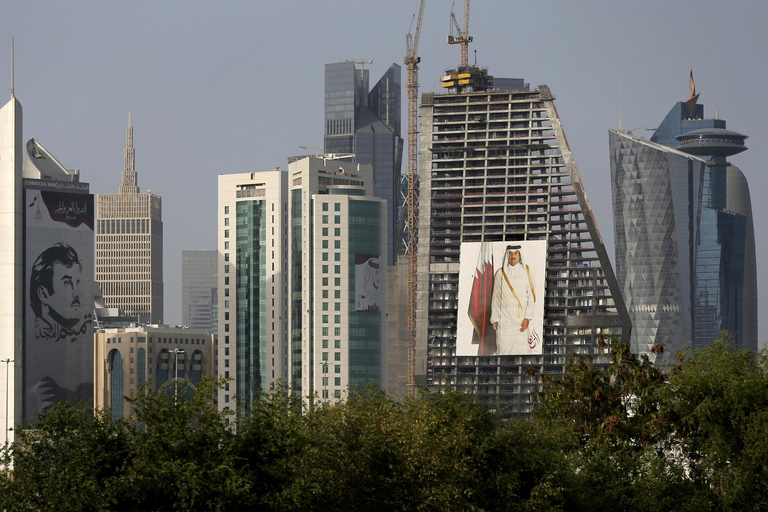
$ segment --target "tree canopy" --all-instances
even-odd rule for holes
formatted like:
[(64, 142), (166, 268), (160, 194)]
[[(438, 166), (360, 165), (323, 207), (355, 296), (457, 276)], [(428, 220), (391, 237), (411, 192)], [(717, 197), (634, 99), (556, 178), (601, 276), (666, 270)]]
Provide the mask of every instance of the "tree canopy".
[(602, 369), (578, 358), (569, 361), (567, 374), (557, 379), (546, 377), (534, 418), (507, 422), (470, 396), (448, 391), (422, 393), (399, 401), (372, 387), (353, 391), (346, 402), (336, 407), (315, 407), (301, 413), (301, 402), (282, 388), (261, 394), (239, 419), (217, 411), (213, 400), (219, 383), (204, 379), (186, 399), (176, 402), (167, 388), (129, 398), (135, 414), (128, 420), (113, 421), (108, 411), (90, 411), (62, 403), (41, 415), (35, 429), (18, 429), (17, 442), (3, 451), (3, 463), (13, 460), (12, 470), (0, 475), (0, 510), (273, 510), (500, 511), (535, 510), (768, 510), (768, 357), (737, 350), (724, 335), (709, 346), (679, 360), (679, 364), (666, 374), (616, 340), (605, 340), (605, 349), (611, 351), (612, 363)]

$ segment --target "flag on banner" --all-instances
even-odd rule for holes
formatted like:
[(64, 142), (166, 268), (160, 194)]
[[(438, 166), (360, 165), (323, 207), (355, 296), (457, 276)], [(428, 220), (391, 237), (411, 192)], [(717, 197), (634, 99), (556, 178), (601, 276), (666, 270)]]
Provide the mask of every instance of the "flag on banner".
[(496, 352), (496, 333), (490, 322), (494, 274), (493, 256), (491, 244), (487, 242), (481, 242), (469, 303), (468, 315), (474, 327), (472, 344), (478, 345), (478, 356), (491, 355)]

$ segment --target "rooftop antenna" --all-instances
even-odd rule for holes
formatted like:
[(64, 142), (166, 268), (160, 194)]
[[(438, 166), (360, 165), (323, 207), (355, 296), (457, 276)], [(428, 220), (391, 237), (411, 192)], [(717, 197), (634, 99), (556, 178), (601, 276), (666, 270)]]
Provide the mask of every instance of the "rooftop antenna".
[(619, 94), (619, 126), (618, 130), (619, 132), (623, 132), (623, 111), (622, 96), (621, 83), (620, 81)]
[(14, 61), (14, 40), (12, 37), (11, 59), (11, 98), (12, 100), (15, 96), (14, 89), (14, 70), (15, 66)]

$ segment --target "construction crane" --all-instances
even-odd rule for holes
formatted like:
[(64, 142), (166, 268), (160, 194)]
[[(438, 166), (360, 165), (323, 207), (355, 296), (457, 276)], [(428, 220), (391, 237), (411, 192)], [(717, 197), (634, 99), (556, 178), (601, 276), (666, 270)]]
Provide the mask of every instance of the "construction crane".
[[(464, 15), (464, 24), (463, 31), (459, 26), (453, 10), (453, 3), (451, 9), (450, 18), (452, 23), (450, 33), (447, 38), (448, 44), (461, 44), (461, 64), (460, 69), (465, 70), (468, 68), (468, 45), (473, 39), (468, 33), (470, 5), (470, 0), (465, 0)], [(453, 30), (455, 26), (456, 34), (454, 37)]]
[(417, 196), (418, 177), (417, 170), (417, 112), (418, 90), (418, 65), (420, 61), (418, 54), (418, 48), (425, 4), (425, 0), (420, 0), (420, 4), (415, 33), (411, 35), (410, 30), (406, 37), (406, 55), (403, 59), (407, 69), (408, 118), (407, 201), (407, 238), (408, 274), (407, 278), (408, 298), (407, 312), (408, 318), (408, 392), (412, 397), (415, 393), (415, 350), (416, 330), (415, 326), (416, 306), (416, 286), (417, 264), (416, 250), (418, 201)]

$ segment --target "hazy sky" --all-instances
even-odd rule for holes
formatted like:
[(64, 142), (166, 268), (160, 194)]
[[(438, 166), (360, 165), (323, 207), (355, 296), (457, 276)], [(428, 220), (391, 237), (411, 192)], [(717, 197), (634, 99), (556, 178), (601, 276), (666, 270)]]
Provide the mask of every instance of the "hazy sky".
[[(120, 184), (128, 111), (132, 110), (139, 186), (163, 197), (165, 321), (172, 324), (181, 322), (181, 250), (216, 249), (217, 176), (221, 174), (287, 168), (287, 156), (305, 153), (298, 147), (323, 145), (323, 64), (351, 59), (371, 60), (371, 84), (394, 62), (403, 63), (405, 39), (419, 0), (232, 1), (206, 2), (170, 1), (1, 1), (0, 81), (10, 93), (10, 38), (15, 37), (15, 92), (24, 109), (24, 139), (37, 138), (65, 167), (78, 168), (93, 193), (116, 193)], [(470, 58), (495, 76), (524, 78), (534, 86), (546, 83), (551, 89), (604, 241), (614, 255), (607, 129), (619, 127), (619, 92), (623, 93), (623, 127), (647, 138), (651, 134), (638, 127), (655, 128), (675, 102), (688, 98), (688, 72), (692, 68), (706, 117), (714, 117), (716, 109), (731, 129), (746, 134), (749, 151), (730, 159), (743, 170), (750, 184), (757, 242), (761, 343), (768, 339), (768, 245), (768, 202), (762, 197), (768, 186), (762, 151), (768, 144), (766, 101), (768, 38), (768, 6), (763, 2), (698, 0), (624, 2), (475, 0), (472, 4)], [(419, 51), (421, 93), (439, 90), (439, 75), (459, 62), (459, 47), (446, 45), (451, 1), (428, 0)], [(463, 2), (457, 0), (456, 15), (462, 20)]]

